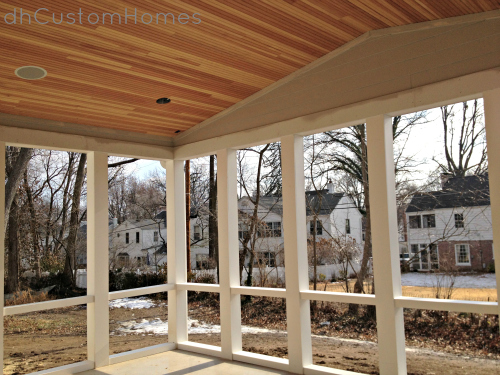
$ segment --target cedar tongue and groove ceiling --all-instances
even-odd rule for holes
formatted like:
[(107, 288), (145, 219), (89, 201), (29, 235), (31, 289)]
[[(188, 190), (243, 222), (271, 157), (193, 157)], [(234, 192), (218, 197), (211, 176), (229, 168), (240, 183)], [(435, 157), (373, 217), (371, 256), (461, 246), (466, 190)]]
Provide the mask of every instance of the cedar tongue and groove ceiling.
[[(247, 1), (241, 0), (145, 1), (84, 0), (80, 1), (21, 1), (3, 0), (0, 5), (0, 113), (90, 126), (115, 131), (137, 132), (154, 136), (173, 136), (178, 131), (182, 132), (228, 108), (368, 31), (500, 9), (499, 0), (462, 1), (440, 0), (287, 0)], [(185, 25), (167, 19), (167, 24), (143, 24), (139, 17), (143, 14), (171, 13), (177, 16), (183, 12), (191, 17)], [(16, 68), (30, 65), (42, 67), (49, 73), (46, 78), (32, 81), (20, 79), (14, 73)], [(112, 26), (108, 20), (91, 25), (85, 17), (91, 13), (118, 13), (123, 17), (120, 25), (115, 17)], [(62, 14), (77, 13), (80, 8), (84, 12), (82, 24), (53, 23), (52, 12), (58, 22)], [(17, 24), (7, 24), (3, 18), (17, 8)], [(127, 25), (123, 20), (126, 7), (130, 15), (137, 9), (138, 23), (129, 18)], [(33, 21), (33, 13), (40, 8), (46, 8), (37, 15), (43, 25)], [(31, 14), (31, 25), (26, 15), (20, 25), (19, 14), (21, 8), (24, 13)], [(170, 104), (158, 105), (156, 100), (163, 97), (171, 98)], [(201, 22), (194, 25), (193, 13)]]

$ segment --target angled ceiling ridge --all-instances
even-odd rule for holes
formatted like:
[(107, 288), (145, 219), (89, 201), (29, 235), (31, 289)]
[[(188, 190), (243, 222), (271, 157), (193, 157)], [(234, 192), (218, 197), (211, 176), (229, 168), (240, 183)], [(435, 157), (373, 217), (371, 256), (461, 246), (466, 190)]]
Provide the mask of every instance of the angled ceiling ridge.
[(493, 10), (493, 11), (435, 20), (375, 30), (368, 31), (351, 41), (315, 60), (302, 68), (275, 82), (261, 90), (213, 116), (205, 120), (183, 132), (173, 137), (173, 142), (174, 146), (178, 146), (180, 141), (201, 129), (243, 107), (251, 103), (256, 101), (265, 95), (273, 91), (295, 79), (300, 77), (331, 60), (369, 41), (398, 34), (417, 32), (435, 28), (442, 28), (452, 26), (472, 24), (489, 20), (500, 18), (500, 10)]

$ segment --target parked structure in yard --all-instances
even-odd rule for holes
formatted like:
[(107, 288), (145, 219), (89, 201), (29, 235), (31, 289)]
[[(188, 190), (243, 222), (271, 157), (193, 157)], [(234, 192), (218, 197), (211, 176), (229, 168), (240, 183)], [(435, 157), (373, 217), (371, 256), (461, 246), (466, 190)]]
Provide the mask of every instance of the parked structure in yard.
[(413, 269), (426, 271), (446, 267), (455, 267), (461, 270), (485, 270), (493, 260), (493, 233), (492, 226), (488, 174), (477, 176), (468, 176), (461, 178), (442, 175), (442, 190), (414, 194), (406, 211), (406, 215), (408, 226), (408, 240), (411, 265)]
[[(346, 238), (358, 244), (362, 250), (363, 239), (362, 226), (362, 216), (353, 200), (346, 194), (334, 191), (334, 184), (329, 182), (326, 189), (322, 190), (305, 192), (306, 210), (307, 217), (305, 230), (310, 242), (315, 236), (316, 242), (334, 237)], [(258, 217), (254, 232), (251, 237), (255, 236), (255, 244), (253, 248), (255, 265), (261, 264), (270, 267), (284, 266), (283, 208), (283, 201), (281, 197), (271, 196), (261, 196), (259, 200)], [(251, 227), (251, 223), (253, 219), (254, 205), (249, 197), (243, 197), (238, 200), (239, 218), (238, 227), (239, 225), (240, 252), (243, 247), (243, 242)], [(246, 264), (247, 266), (251, 255), (247, 254)], [(326, 264), (320, 260), (319, 264)]]

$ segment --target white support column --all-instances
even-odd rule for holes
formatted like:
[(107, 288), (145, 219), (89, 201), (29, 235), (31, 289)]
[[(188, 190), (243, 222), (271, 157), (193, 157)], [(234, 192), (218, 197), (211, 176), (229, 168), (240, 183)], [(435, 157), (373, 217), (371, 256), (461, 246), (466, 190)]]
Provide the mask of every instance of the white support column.
[[(167, 206), (167, 254), (168, 276), (168, 284), (187, 283), (186, 229), (184, 161), (174, 160), (166, 160)], [(188, 340), (187, 325), (187, 291), (176, 289), (168, 292), (168, 322), (169, 330), (168, 338), (169, 342), (180, 343)]]
[(87, 295), (94, 295), (94, 302), (87, 305), (87, 337), (88, 357), (90, 361), (94, 361), (96, 368), (109, 365), (109, 267), (108, 198), (108, 154), (101, 152), (88, 152), (87, 157), (87, 220), (88, 224), (87, 243)]
[(307, 250), (306, 215), (304, 167), (304, 158), (303, 137), (294, 135), (282, 137), (281, 142), (282, 151), (281, 155), (282, 171), (283, 205), (284, 245), (285, 256), (286, 296), (288, 344), (289, 371), (293, 373), (303, 373), (303, 368), (312, 364), (311, 330), (310, 317), (310, 301), (301, 299), (300, 292), (309, 290)]
[(0, 142), (0, 217), (0, 245), (1, 249), (0, 256), (0, 279), (2, 282), (0, 289), (0, 307), (1, 311), (0, 334), (0, 365), (3, 370), (4, 358), (4, 291), (3, 282), (5, 275), (4, 265), (5, 261), (5, 246), (4, 248), (5, 240), (5, 170), (5, 142)]
[(231, 294), (231, 287), (240, 287), (239, 268), (238, 212), (237, 201), (237, 181), (236, 150), (226, 149), (217, 152), (217, 184), (218, 218), (219, 262), (219, 269), (221, 334), (221, 345), (222, 357), (232, 360), (233, 353), (242, 351), (241, 314), (241, 298), (239, 294)]
[(371, 207), (371, 212), (376, 213), (372, 218), (371, 224), (374, 280), (376, 288), (376, 308), (380, 373), (384, 375), (403, 375), (407, 373), (406, 364), (403, 308), (396, 307), (394, 298), (402, 295), (399, 259), (398, 231), (397, 220), (393, 147), (392, 122), (390, 117), (381, 115), (367, 119), (367, 138), (369, 167), (368, 171), (370, 188), (369, 196)]
[[(491, 210), (492, 217), (493, 245), (496, 274), (497, 291), (497, 295), (500, 296), (500, 88), (485, 92), (483, 96), (484, 100), (484, 109), (487, 145), (489, 183)], [(500, 313), (500, 302), (498, 312)]]

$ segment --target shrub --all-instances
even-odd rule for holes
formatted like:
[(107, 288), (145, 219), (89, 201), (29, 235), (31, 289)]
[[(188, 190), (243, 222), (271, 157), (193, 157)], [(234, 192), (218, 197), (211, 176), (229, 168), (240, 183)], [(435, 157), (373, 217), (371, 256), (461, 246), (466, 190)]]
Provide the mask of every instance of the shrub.
[(50, 297), (47, 292), (36, 293), (30, 289), (23, 291), (17, 292), (10, 298), (5, 301), (5, 305), (8, 306), (18, 305), (32, 303), (48, 301), (53, 299), (53, 297)]
[(130, 271), (124, 271), (121, 269), (116, 270), (109, 270), (109, 290), (114, 291), (132, 289), (140, 288), (150, 286), (159, 285), (167, 283), (167, 277), (166, 273), (162, 271), (158, 272), (154, 272), (138, 273)]
[(487, 272), (491, 273), (495, 273), (495, 265), (494, 261), (492, 261), (488, 264), (487, 268)]

